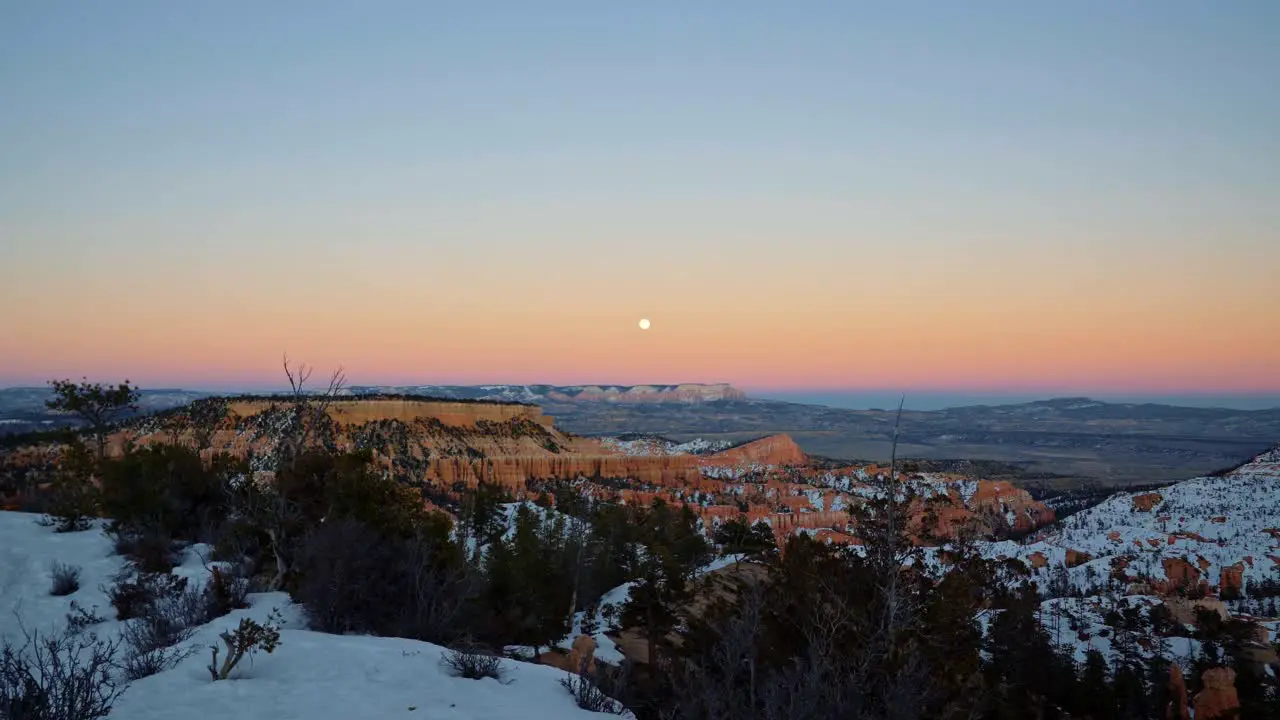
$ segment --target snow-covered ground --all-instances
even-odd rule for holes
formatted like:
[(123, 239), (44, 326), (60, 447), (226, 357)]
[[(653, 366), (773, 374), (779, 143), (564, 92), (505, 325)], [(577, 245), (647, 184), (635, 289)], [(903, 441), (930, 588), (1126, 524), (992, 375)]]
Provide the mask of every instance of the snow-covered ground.
[(1223, 568), (1240, 568), (1246, 585), (1266, 579), (1280, 579), (1280, 451), (1271, 451), (1223, 477), (1203, 477), (1180, 482), (1149, 493), (1119, 493), (1041, 533), (1037, 541), (1026, 544), (1009, 542), (987, 544), (987, 555), (1019, 558), (1030, 567), (1032, 555), (1040, 554), (1048, 563), (1032, 572), (1042, 583), (1065, 562), (1068, 550), (1088, 554), (1093, 560), (1068, 570), (1073, 586), (1087, 588), (1091, 577), (1103, 583), (1112, 571), (1112, 563), (1124, 558), (1127, 580), (1166, 580), (1165, 559), (1186, 560), (1211, 587), (1219, 585)]
[[(1157, 597), (1133, 595), (1112, 599), (1095, 597), (1050, 599), (1041, 604), (1039, 615), (1040, 624), (1048, 631), (1051, 642), (1071, 649), (1075, 660), (1084, 664), (1089, 650), (1098, 650), (1110, 665), (1116, 660), (1114, 645), (1116, 630), (1105, 623), (1105, 614), (1111, 609), (1120, 610), (1132, 607), (1138, 609), (1142, 618), (1146, 619), (1151, 609), (1164, 601)], [(1179, 662), (1186, 668), (1201, 653), (1201, 643), (1195, 639), (1183, 637), (1168, 637), (1161, 639), (1146, 634), (1133, 637), (1138, 655), (1150, 660), (1159, 650), (1167, 659)], [(1156, 640), (1163, 642), (1164, 648), (1157, 647)]]
[[(592, 636), (596, 643), (594, 658), (599, 661), (614, 664), (622, 662), (624, 656), (607, 633), (614, 633), (621, 629), (617, 621), (629, 599), (631, 590), (636, 583), (628, 582), (605, 593), (597, 603), (597, 630)], [(734, 554), (721, 557), (700, 568), (693, 574), (696, 577), (728, 567), (744, 560), (747, 556)], [(585, 616), (585, 612), (577, 612), (575, 616), (569, 634), (556, 645), (565, 651), (571, 649), (573, 641), (583, 633), (581, 629)]]
[(645, 438), (626, 440), (610, 437), (601, 437), (601, 444), (605, 447), (626, 455), (637, 456), (659, 456), (697, 454), (697, 455), (714, 453), (731, 447), (733, 443), (726, 440), (707, 440), (699, 438), (683, 443), (678, 443), (660, 438)]
[[(507, 660), (508, 682), (476, 681), (452, 677), (441, 664), (442, 647), (398, 638), (329, 635), (306, 630), (301, 610), (283, 592), (250, 595), (251, 607), (212, 621), (185, 644), (200, 650), (173, 669), (133, 683), (117, 703), (110, 717), (130, 720), (209, 719), (266, 720), (348, 720), (352, 718), (429, 718), (435, 720), (545, 720), (600, 715), (580, 710), (558, 681), (568, 674), (552, 667)], [(94, 607), (107, 620), (88, 629), (102, 638), (119, 633), (121, 628), (102, 589), (123, 566), (123, 560), (111, 554), (111, 541), (98, 529), (60, 535), (35, 523), (35, 515), (0, 511), (0, 636), (22, 643), (18, 616), (26, 630), (55, 631), (63, 626), (73, 600), (86, 608)], [(206, 669), (219, 632), (235, 627), (244, 616), (262, 622), (276, 609), (284, 621), (279, 649), (269, 655), (260, 653), (225, 681), (212, 682)], [(56, 561), (82, 568), (81, 589), (67, 597), (50, 596), (49, 566)], [(207, 574), (198, 548), (189, 550), (177, 572), (202, 583)]]

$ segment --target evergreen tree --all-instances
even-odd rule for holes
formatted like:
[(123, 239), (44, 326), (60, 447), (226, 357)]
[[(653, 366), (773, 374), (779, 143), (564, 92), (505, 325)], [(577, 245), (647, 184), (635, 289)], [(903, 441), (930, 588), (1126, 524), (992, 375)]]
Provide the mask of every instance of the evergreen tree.
[(1110, 685), (1110, 675), (1106, 660), (1099, 650), (1090, 647), (1087, 653), (1080, 681), (1081, 709), (1097, 720), (1113, 717), (1114, 702), (1112, 689)]

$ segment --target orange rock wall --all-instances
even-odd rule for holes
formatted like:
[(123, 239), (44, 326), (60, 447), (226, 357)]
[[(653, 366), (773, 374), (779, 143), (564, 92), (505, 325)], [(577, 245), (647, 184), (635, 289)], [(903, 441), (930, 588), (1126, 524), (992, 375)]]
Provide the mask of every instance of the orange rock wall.
[[(336, 422), (358, 425), (377, 420), (396, 420), (408, 422), (421, 418), (434, 418), (447, 425), (463, 427), (475, 427), (477, 420), (503, 422), (518, 418), (525, 418), (549, 428), (553, 427), (553, 418), (542, 414), (539, 407), (512, 404), (406, 400), (401, 399), (347, 400), (340, 399), (332, 402), (328, 408), (328, 413)], [(263, 412), (277, 403), (265, 400), (250, 400), (228, 402), (229, 411), (242, 417), (247, 417)]]

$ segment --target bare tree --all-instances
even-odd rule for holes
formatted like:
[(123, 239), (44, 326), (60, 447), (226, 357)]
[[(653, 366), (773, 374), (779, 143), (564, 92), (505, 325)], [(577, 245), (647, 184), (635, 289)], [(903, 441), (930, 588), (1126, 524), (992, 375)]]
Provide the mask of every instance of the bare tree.
[[(232, 492), (231, 506), (236, 514), (247, 519), (267, 536), (270, 551), (277, 567), (269, 588), (277, 590), (282, 587), (292, 565), (292, 558), (300, 539), (297, 535), (302, 525), (303, 514), (297, 502), (289, 496), (287, 488), (278, 481), (270, 485), (255, 482), (251, 477)], [(288, 424), (277, 441), (276, 473), (294, 471), (299, 460), (314, 440), (320, 426), (328, 421), (328, 409), (333, 400), (340, 395), (346, 381), (344, 370), (340, 366), (332, 375), (325, 391), (317, 394), (307, 390), (306, 385), (312, 375), (312, 368), (304, 363), (292, 367), (286, 354), (283, 360), (283, 367), (290, 386), (288, 416)]]
[(319, 393), (310, 392), (306, 387), (314, 369), (303, 362), (292, 368), (286, 353), (283, 359), (283, 369), (290, 385), (291, 419), (290, 431), (279, 441), (280, 459), (282, 463), (291, 463), (296, 461), (314, 439), (318, 428), (327, 420), (327, 412), (334, 399), (340, 395), (346, 383), (345, 371), (340, 365), (331, 376), (326, 389)]

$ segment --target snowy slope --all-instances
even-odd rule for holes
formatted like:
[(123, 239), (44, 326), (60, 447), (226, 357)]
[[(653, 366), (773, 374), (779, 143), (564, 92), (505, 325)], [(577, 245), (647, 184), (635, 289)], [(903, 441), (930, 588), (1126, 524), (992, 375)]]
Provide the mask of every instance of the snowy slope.
[(601, 437), (601, 443), (604, 447), (625, 455), (636, 456), (661, 456), (694, 454), (698, 455), (715, 453), (727, 449), (733, 445), (732, 441), (696, 438), (688, 442), (678, 443), (665, 438), (645, 437), (633, 439), (625, 439), (610, 437)]
[[(251, 595), (252, 607), (210, 622), (187, 644), (201, 649), (174, 669), (131, 684), (110, 717), (131, 720), (206, 719), (269, 720), (348, 720), (352, 718), (429, 718), (433, 720), (532, 720), (598, 716), (579, 709), (558, 681), (567, 674), (552, 667), (510, 661), (507, 685), (491, 680), (475, 681), (452, 677), (439, 664), (443, 648), (427, 643), (394, 638), (328, 635), (305, 630), (301, 611), (283, 592)], [(61, 535), (35, 524), (35, 515), (0, 511), (0, 637), (22, 640), (15, 610), (28, 630), (49, 631), (63, 625), (73, 599), (110, 619), (90, 629), (103, 638), (119, 632), (120, 624), (99, 585), (107, 585), (124, 562), (111, 554), (111, 543), (98, 529)], [(243, 616), (263, 621), (277, 608), (285, 620), (280, 646), (272, 655), (260, 654), (228, 681), (212, 683), (205, 668), (218, 633), (236, 625)], [(82, 588), (68, 597), (49, 596), (48, 567), (54, 560), (83, 567)], [(177, 572), (200, 582), (207, 576), (197, 548), (191, 549)]]
[(1220, 584), (1223, 569), (1239, 569), (1246, 584), (1267, 578), (1280, 579), (1280, 451), (1270, 451), (1222, 477), (1202, 477), (1170, 485), (1151, 493), (1118, 493), (1094, 507), (1074, 515), (1043, 532), (1038, 541), (1022, 545), (1011, 542), (988, 544), (987, 555), (1017, 557), (1030, 566), (1038, 563), (1041, 555), (1047, 563), (1033, 571), (1042, 582), (1057, 566), (1064, 565), (1068, 551), (1088, 554), (1093, 560), (1068, 570), (1073, 584), (1084, 588), (1091, 567), (1094, 576), (1103, 580), (1112, 573), (1113, 564), (1128, 565), (1121, 571), (1127, 581), (1166, 581), (1165, 561), (1189, 563), (1212, 588)]

